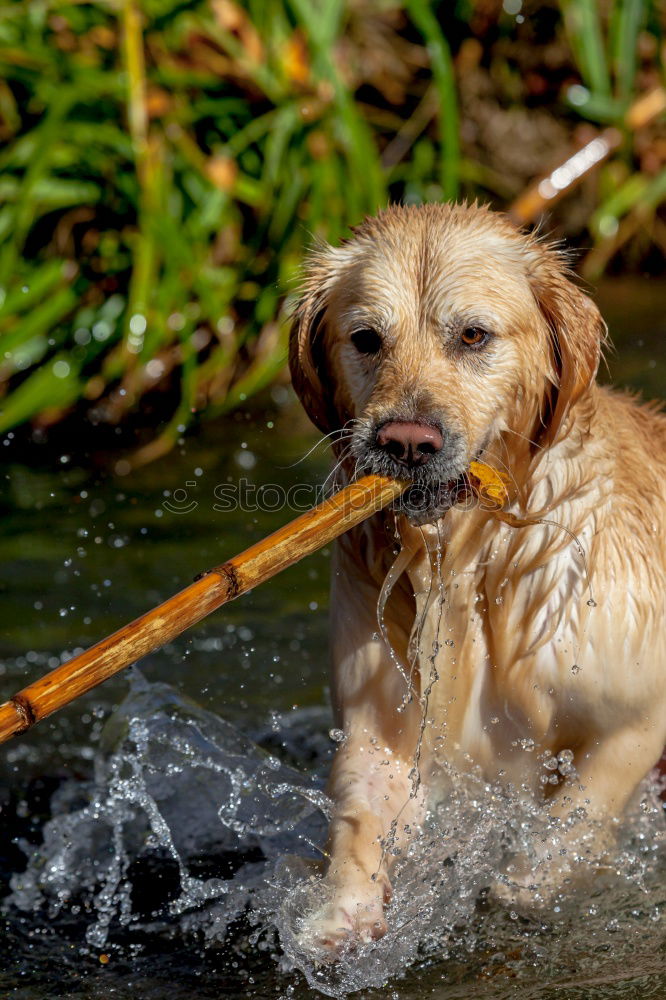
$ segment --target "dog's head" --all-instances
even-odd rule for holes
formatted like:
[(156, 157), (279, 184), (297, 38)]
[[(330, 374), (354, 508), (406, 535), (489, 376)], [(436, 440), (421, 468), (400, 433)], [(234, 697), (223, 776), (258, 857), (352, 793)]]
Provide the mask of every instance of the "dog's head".
[(569, 424), (569, 415), (595, 379), (605, 327), (594, 304), (569, 280), (558, 252), (514, 228), (505, 217), (475, 206), (428, 205), (420, 207), (393, 207), (362, 224), (341, 248), (327, 247), (313, 253), (292, 330), (290, 360), (293, 384), (313, 422), (326, 433), (348, 424), (352, 436), (345, 442), (357, 470), (411, 479), (428, 493), (418, 519), (432, 520), (450, 506), (457, 482), (471, 461), (512, 434), (539, 447), (551, 445)]

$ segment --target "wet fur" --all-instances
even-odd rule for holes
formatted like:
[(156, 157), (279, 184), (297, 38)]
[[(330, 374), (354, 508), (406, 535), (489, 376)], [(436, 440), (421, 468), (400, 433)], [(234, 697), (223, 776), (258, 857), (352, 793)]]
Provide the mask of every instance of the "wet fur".
[[(420, 527), (395, 514), (380, 514), (344, 538), (336, 550), (332, 597), (332, 690), (337, 723), (347, 736), (333, 763), (329, 789), (336, 807), (330, 829), (328, 882), (332, 896), (312, 920), (313, 941), (334, 953), (343, 940), (381, 936), (385, 929), (383, 906), (390, 895), (390, 847), (403, 849), (424, 815), (428, 798), (447, 794), (440, 762), (479, 767), (488, 780), (511, 781), (526, 794), (543, 798), (541, 751), (574, 750), (578, 782), (553, 790), (549, 806), (552, 817), (564, 817), (580, 806), (598, 827), (597, 851), (643, 778), (660, 758), (666, 735), (665, 641), (663, 623), (666, 562), (666, 417), (594, 382), (606, 329), (593, 302), (573, 284), (558, 251), (517, 230), (503, 217), (477, 206), (394, 207), (365, 222), (341, 248), (323, 247), (312, 256), (292, 333), (290, 359), (294, 385), (314, 423), (326, 433), (346, 425), (351, 436), (335, 447), (345, 474), (398, 471), (374, 446), (374, 429), (388, 419), (435, 419), (444, 429), (446, 448), (414, 478), (451, 480), (477, 456), (508, 471), (513, 484), (512, 511), (539, 515), (574, 532), (586, 552), (584, 561), (570, 534), (549, 523), (514, 529), (478, 509), (452, 509)], [(394, 555), (398, 531), (404, 569), (394, 587), (384, 615), (389, 642), (378, 635), (377, 607), (382, 585)], [(349, 338), (360, 326), (378, 329), (386, 343), (379, 357), (360, 357)], [(475, 354), (460, 349), (460, 329), (477, 323), (493, 331), (490, 345)], [(562, 865), (545, 858), (538, 878), (561, 883)], [(534, 740), (535, 752), (525, 753), (523, 739)], [(571, 836), (562, 823), (562, 845)], [(526, 885), (537, 876), (525, 870)]]

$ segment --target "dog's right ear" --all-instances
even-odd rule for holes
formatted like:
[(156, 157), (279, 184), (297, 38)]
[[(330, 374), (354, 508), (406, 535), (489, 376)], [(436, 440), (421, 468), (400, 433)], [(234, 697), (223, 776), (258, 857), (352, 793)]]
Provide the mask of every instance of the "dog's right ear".
[(289, 353), (289, 365), (293, 386), (312, 422), (324, 433), (330, 432), (338, 424), (333, 401), (333, 386), (326, 368), (324, 336), (331, 289), (338, 275), (333, 250), (314, 253), (308, 265), (304, 290), (296, 308), (290, 334)]
[(555, 383), (549, 395), (549, 411), (540, 434), (541, 444), (551, 445), (560, 432), (571, 409), (590, 388), (595, 379), (607, 336), (607, 328), (595, 304), (569, 277), (557, 252), (544, 248), (540, 252), (537, 264), (531, 274), (532, 289), (541, 312), (549, 328)]

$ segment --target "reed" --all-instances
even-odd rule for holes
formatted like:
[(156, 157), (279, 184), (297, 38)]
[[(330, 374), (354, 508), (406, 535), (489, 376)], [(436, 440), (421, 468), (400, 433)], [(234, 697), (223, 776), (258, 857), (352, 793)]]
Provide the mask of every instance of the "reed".
[[(529, 48), (530, 14), (522, 26), (499, 5), (477, 17), (474, 5), (411, 1), (353, 5), (344, 0), (194, 0), (190, 2), (19, 0), (0, 9), (0, 435), (30, 421), (46, 429), (73, 411), (99, 425), (130, 425), (132, 416), (154, 404), (155, 439), (129, 457), (136, 464), (158, 458), (199, 416), (216, 417), (242, 404), (282, 374), (286, 353), (285, 319), (305, 247), (315, 239), (338, 241), (363, 217), (393, 200), (420, 201), (475, 196), (506, 208), (516, 194), (511, 175), (479, 160), (461, 129), (460, 91), (470, 50), (500, 106), (533, 102), (520, 66), (514, 66), (501, 45)], [(590, 277), (599, 275), (617, 254), (652, 243), (666, 254), (665, 228), (658, 212), (664, 201), (663, 137), (627, 127), (627, 111), (638, 97), (662, 83), (663, 30), (655, 0), (561, 0), (549, 40), (571, 53), (566, 86), (542, 106), (555, 119), (616, 129), (621, 139), (587, 191), (589, 231), (577, 233), (583, 245), (594, 244), (584, 266)], [(487, 37), (474, 35), (476, 21), (484, 23)], [(548, 93), (547, 68), (540, 89)]]
[(568, 89), (569, 105), (576, 113), (604, 128), (602, 137), (608, 146), (608, 164), (599, 174), (597, 202), (588, 224), (593, 245), (581, 263), (581, 272), (590, 280), (598, 279), (617, 255), (627, 249), (631, 255), (631, 242), (644, 245), (652, 240), (666, 253), (663, 225), (658, 215), (666, 185), (666, 169), (641, 131), (647, 123), (664, 117), (663, 75), (657, 62), (651, 65), (639, 59), (641, 45), (649, 47), (657, 39), (647, 31), (660, 21), (658, 6), (651, 0), (616, 0), (605, 7), (592, 0), (560, 0), (566, 33), (580, 71), (582, 86), (574, 85)]

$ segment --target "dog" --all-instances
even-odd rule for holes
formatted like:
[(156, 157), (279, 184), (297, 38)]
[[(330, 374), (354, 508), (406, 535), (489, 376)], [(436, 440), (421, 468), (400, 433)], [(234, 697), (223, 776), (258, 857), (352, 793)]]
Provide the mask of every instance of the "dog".
[[(334, 556), (331, 601), (332, 691), (336, 724), (345, 735), (332, 763), (329, 790), (333, 805), (328, 847), (327, 901), (311, 921), (316, 945), (334, 956), (344, 944), (380, 938), (386, 931), (385, 906), (391, 895), (391, 863), (419, 829), (431, 798), (446, 795), (443, 762), (463, 772), (473, 766), (489, 781), (512, 784), (546, 805), (563, 847), (544, 854), (539, 878), (559, 884), (573, 835), (566, 819), (574, 814), (594, 826), (597, 853), (606, 851), (617, 819), (662, 753), (666, 737), (664, 594), (666, 590), (666, 418), (658, 409), (595, 383), (607, 329), (595, 305), (573, 282), (560, 249), (518, 229), (504, 216), (477, 205), (392, 206), (362, 223), (340, 247), (322, 246), (311, 254), (289, 341), (292, 383), (313, 423), (331, 439), (339, 468), (348, 480), (364, 472), (394, 476), (412, 482), (396, 511), (376, 515), (341, 538)], [(473, 459), (505, 471), (511, 483), (509, 510), (531, 526), (511, 527), (480, 506), (456, 505), (456, 491)], [(564, 761), (575, 780), (544, 779), (544, 759)], [(514, 884), (529, 887), (536, 874), (528, 866)]]

